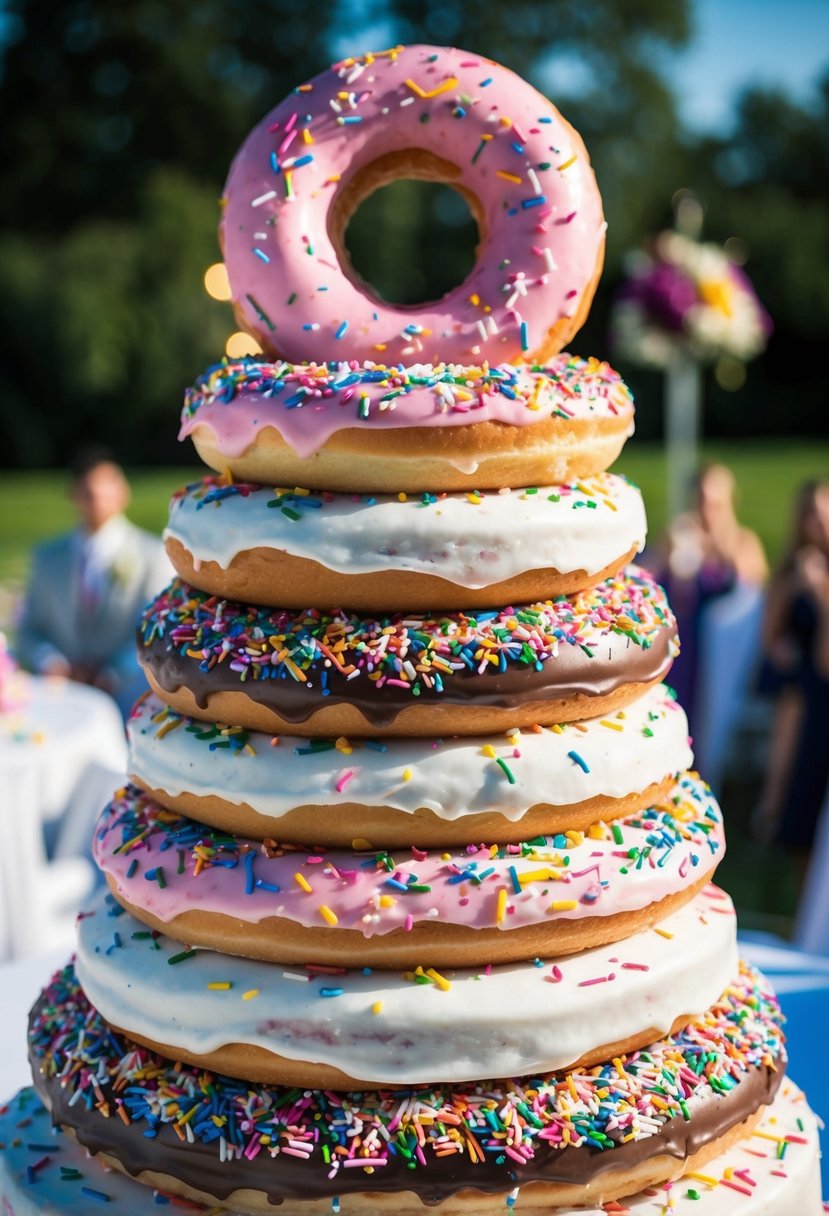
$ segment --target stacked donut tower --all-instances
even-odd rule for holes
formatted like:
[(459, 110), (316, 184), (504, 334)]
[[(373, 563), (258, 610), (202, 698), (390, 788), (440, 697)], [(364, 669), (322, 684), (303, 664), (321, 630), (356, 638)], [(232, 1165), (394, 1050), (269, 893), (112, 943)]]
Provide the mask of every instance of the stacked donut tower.
[[(686, 718), (664, 684), (677, 646), (675, 622), (660, 586), (630, 561), (645, 543), (645, 515), (637, 488), (606, 470), (633, 429), (630, 392), (607, 364), (560, 353), (586, 315), (602, 265), (605, 223), (584, 145), (549, 102), (503, 67), (459, 50), (414, 46), (343, 61), (293, 92), (249, 135), (232, 166), (223, 203), (222, 242), (238, 316), (266, 353), (213, 367), (187, 392), (182, 429), (215, 473), (173, 497), (166, 545), (179, 576), (144, 612), (138, 645), (151, 689), (130, 720), (131, 782), (103, 812), (93, 846), (109, 888), (80, 919), (77, 960), (54, 978), (31, 1011), (30, 1042), (35, 1084), (5, 1110), (1, 1178), (11, 1212), (89, 1210), (91, 1196), (143, 1214), (168, 1196), (242, 1213), (420, 1213), (426, 1203), (446, 1212), (814, 1213), (820, 1210), (815, 1116), (787, 1079), (779, 1009), (764, 977), (737, 959), (733, 905), (711, 881), (724, 849), (722, 815), (708, 787), (692, 772)], [(402, 176), (450, 181), (469, 198), (482, 238), (471, 277), (440, 302), (407, 309), (377, 300), (349, 267), (342, 232), (359, 201), (379, 185)], [(67, 1133), (57, 1171), (36, 1132), (40, 1099)]]

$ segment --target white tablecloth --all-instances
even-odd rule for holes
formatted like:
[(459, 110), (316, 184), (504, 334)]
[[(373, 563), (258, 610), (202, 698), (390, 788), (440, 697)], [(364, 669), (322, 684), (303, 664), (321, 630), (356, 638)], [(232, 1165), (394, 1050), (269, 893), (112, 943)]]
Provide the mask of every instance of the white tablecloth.
[[(6, 694), (12, 705), (0, 714), (0, 836), (5, 854), (0, 861), (0, 959), (33, 949), (46, 950), (57, 947), (62, 918), (48, 902), (63, 893), (77, 905), (93, 876), (78, 859), (87, 856), (93, 823), (99, 811), (125, 777), (126, 747), (121, 715), (112, 699), (98, 690), (71, 682), (21, 676)], [(29, 901), (35, 913), (43, 911), (41, 922), (27, 931)], [(43, 835), (51, 839), (55, 861), (47, 867)], [(70, 940), (71, 918), (67, 907), (66, 940)]]
[[(19, 704), (0, 714), (0, 782), (4, 791), (13, 792), (8, 783), (14, 781), (23, 769), (34, 768), (37, 772), (38, 814), (45, 820), (61, 819), (63, 827), (67, 826), (76, 804), (87, 805), (90, 791), (93, 797), (108, 789), (113, 778), (123, 777), (126, 761), (126, 744), (121, 716), (113, 699), (99, 690), (70, 681), (23, 676), (20, 680)], [(66, 841), (64, 832), (59, 833), (60, 849), (64, 852), (74, 851), (74, 841)]]

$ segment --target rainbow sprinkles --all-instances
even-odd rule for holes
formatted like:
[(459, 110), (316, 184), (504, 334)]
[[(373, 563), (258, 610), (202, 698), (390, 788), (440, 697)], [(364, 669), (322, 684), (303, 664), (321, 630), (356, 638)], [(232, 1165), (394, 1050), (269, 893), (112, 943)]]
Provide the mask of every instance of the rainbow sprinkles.
[[(535, 1180), (575, 1175), (585, 1180), (610, 1165), (604, 1153), (618, 1154), (623, 1169), (626, 1152), (650, 1141), (654, 1155), (670, 1149), (671, 1137), (707, 1139), (702, 1126), (716, 1108), (715, 1124), (740, 1122), (741, 1090), (751, 1091), (750, 1104), (772, 1100), (785, 1061), (779, 1007), (763, 976), (744, 964), (734, 982), (708, 1012), (678, 1034), (607, 1064), (572, 1073), (395, 1090), (338, 1093), (264, 1086), (215, 1075), (165, 1060), (115, 1034), (83, 996), (71, 966), (56, 974), (32, 1011), (30, 1041), (39, 1092), (59, 1117), (70, 1103), (78, 1109), (72, 1120), (83, 1143), (89, 1136), (103, 1152), (111, 1141), (141, 1140), (140, 1129), (155, 1142), (159, 1163), (172, 1153), (179, 1175), (197, 1186), (199, 1168), (210, 1168), (210, 1156), (243, 1168), (233, 1175), (235, 1186), (250, 1185), (284, 1199), (312, 1188), (319, 1196), (387, 1188), (393, 1173), (402, 1188), (417, 1184), (427, 1194), (443, 1197), (470, 1185), (503, 1190)], [(425, 1175), (422, 1184), (406, 1178), (410, 1171)]]
[(620, 644), (648, 651), (660, 636), (674, 640), (675, 622), (663, 591), (645, 571), (631, 565), (623, 574), (582, 593), (532, 605), (430, 617), (395, 614), (376, 618), (314, 608), (292, 612), (234, 603), (199, 591), (176, 579), (146, 609), (139, 628), (145, 650), (163, 646), (194, 662), (202, 676), (229, 670), (237, 681), (287, 680), (311, 687), (314, 680), (321, 697), (327, 696), (334, 673), (350, 684), (360, 677), (378, 693), (386, 687), (411, 695), (441, 694), (462, 678), (504, 673), (512, 668), (540, 671), (568, 650), (579, 650), (589, 663), (598, 648)]
[(632, 430), (633, 400), (629, 388), (609, 363), (562, 354), (552, 357), (546, 366), (428, 364), (396, 365), (351, 361), (300, 364), (249, 357), (214, 364), (186, 390), (179, 436), (183, 440), (199, 426), (206, 426), (220, 439), (222, 452), (238, 457), (265, 427), (275, 428), (300, 457), (309, 457), (339, 430), (353, 428), (453, 427), (488, 421), (523, 427), (551, 417), (567, 428), (586, 420), (627, 420)]

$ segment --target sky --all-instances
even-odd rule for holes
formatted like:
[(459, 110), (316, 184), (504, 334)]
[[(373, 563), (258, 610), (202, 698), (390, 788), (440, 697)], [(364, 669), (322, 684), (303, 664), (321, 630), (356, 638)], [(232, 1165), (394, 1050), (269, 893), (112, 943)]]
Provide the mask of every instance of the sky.
[(821, 72), (829, 70), (829, 0), (705, 0), (693, 0), (694, 37), (688, 47), (676, 57), (673, 73), (682, 118), (693, 128), (706, 131), (727, 128), (731, 124), (734, 98), (746, 84), (780, 85), (802, 102), (808, 102)]

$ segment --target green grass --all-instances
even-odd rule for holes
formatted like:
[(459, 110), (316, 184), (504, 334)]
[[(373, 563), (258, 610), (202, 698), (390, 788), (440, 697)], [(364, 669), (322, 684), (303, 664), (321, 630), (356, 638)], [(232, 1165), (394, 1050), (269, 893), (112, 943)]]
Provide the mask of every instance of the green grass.
[[(723, 461), (734, 470), (739, 488), (741, 520), (760, 534), (772, 562), (778, 557), (787, 535), (793, 494), (798, 485), (809, 476), (825, 475), (829, 467), (829, 443), (780, 442), (760, 441), (706, 445), (703, 457)], [(73, 525), (72, 509), (66, 498), (66, 478), (59, 472), (7, 472), (0, 475), (0, 585), (18, 587), (24, 580), (30, 546)], [(133, 500), (129, 515), (139, 525), (160, 533), (164, 525), (170, 491), (199, 474), (194, 468), (171, 468), (138, 469), (132, 472)], [(618, 466), (642, 488), (647, 506), (651, 538), (656, 539), (665, 527), (665, 470), (663, 448), (632, 442), (626, 447)]]
[[(20, 586), (25, 580), (29, 552), (32, 546), (73, 526), (74, 518), (72, 507), (67, 497), (67, 477), (59, 471), (15, 472), (0, 473), (0, 585)], [(129, 473), (132, 489), (132, 501), (128, 514), (135, 523), (151, 531), (160, 532), (165, 524), (170, 492), (181, 485), (198, 477), (198, 467), (133, 470)]]

